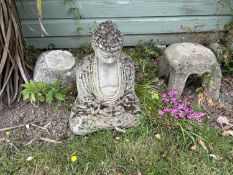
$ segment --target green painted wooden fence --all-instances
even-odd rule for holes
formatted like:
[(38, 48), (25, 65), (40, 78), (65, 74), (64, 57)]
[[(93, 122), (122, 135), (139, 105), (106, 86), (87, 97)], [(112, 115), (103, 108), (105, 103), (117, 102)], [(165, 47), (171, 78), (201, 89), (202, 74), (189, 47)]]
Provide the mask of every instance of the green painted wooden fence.
[[(58, 48), (75, 48), (84, 45), (90, 44), (90, 39), (91, 33), (100, 22), (107, 20), (112, 20), (118, 25), (125, 37), (125, 45), (136, 45), (139, 40), (147, 41), (152, 39), (160, 44), (168, 44), (176, 42), (197, 40), (199, 38), (197, 33), (205, 34), (205, 37), (214, 37), (217, 31), (223, 31), (225, 24), (232, 22), (232, 18), (230, 9), (218, 4), (216, 0), (76, 0), (74, 4), (64, 3), (65, 0), (43, 0), (43, 24), (49, 36), (42, 36), (40, 26), (37, 17), (35, 0), (17, 0), (17, 6), (21, 17), (24, 36), (29, 43), (38, 48), (44, 48), (53, 43)], [(69, 13), (72, 7), (78, 8), (82, 19), (77, 19), (74, 14)], [(233, 0), (225, 0), (225, 2), (233, 4)]]

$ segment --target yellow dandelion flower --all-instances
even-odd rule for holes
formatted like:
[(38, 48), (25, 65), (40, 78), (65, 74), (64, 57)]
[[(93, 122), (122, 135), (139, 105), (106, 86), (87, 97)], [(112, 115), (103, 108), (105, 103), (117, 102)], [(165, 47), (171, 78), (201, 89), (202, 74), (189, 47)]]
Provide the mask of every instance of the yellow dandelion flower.
[(71, 158), (72, 163), (73, 162), (77, 161), (77, 156), (76, 155), (72, 155)]
[(11, 134), (11, 132), (10, 131), (6, 131), (5, 135), (8, 136), (12, 135)]

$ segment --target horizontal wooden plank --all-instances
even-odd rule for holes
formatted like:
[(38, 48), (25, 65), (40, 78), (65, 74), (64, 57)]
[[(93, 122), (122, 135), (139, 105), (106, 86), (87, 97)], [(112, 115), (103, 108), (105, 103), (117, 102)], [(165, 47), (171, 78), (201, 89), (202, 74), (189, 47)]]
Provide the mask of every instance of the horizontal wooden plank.
[[(196, 32), (205, 32), (209, 31), (222, 30), (224, 29), (224, 25), (229, 23), (233, 20), (231, 16), (202, 16), (198, 17), (167, 17), (145, 18), (120, 18), (112, 19), (119, 27), (123, 34), (146, 34), (169, 33)], [(104, 21), (107, 19), (98, 19), (94, 20), (88, 19), (79, 20), (71, 19), (64, 19), (62, 20), (44, 20), (43, 23), (44, 27), (49, 35), (50, 36), (70, 36), (89, 35), (96, 27), (99, 23)], [(23, 20), (22, 22), (23, 32), (25, 37), (41, 37), (41, 28), (37, 20)]]
[[(51, 18), (55, 19), (60, 18), (75, 18), (75, 15), (69, 13), (69, 9), (75, 7), (80, 10), (81, 18), (94, 18), (117, 17), (143, 17), (166, 16), (179, 16), (212, 15), (223, 15), (230, 14), (230, 9), (218, 4), (216, 0), (77, 0), (75, 4), (64, 3), (65, 0), (47, 0), (43, 2), (42, 10), (43, 8), (43, 19)], [(37, 19), (37, 13), (35, 0), (17, 0), (17, 5), (20, 15), (22, 19)], [(229, 0), (225, 0), (225, 1), (229, 3)]]
[[(140, 40), (146, 42), (144, 41), (148, 41), (152, 39), (158, 44), (169, 44), (177, 42), (195, 42), (202, 43), (214, 39), (220, 35), (220, 33), (190, 33), (182, 33), (178, 34), (164, 34), (144, 35), (125, 35), (124, 38), (124, 45), (127, 46), (132, 46), (137, 45), (137, 44)], [(32, 45), (36, 48), (47, 48), (52, 44), (57, 48), (79, 48), (85, 46), (90, 46), (90, 36), (81, 36), (77, 37), (55, 37), (35, 38), (26, 38), (27, 42)]]

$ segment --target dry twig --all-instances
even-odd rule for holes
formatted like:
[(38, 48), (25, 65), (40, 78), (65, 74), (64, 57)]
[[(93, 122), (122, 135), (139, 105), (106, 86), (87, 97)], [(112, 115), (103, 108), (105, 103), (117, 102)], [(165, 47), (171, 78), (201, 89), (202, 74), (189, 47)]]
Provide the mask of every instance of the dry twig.
[(45, 130), (50, 136), (50, 133), (46, 127), (42, 127), (35, 124), (32, 124), (30, 125), (40, 129)]
[(39, 140), (45, 141), (51, 143), (58, 144), (59, 143), (63, 143), (60, 141), (53, 140), (49, 138), (44, 138), (42, 137), (38, 139), (41, 139)]
[(37, 123), (43, 121), (41, 120), (39, 121), (37, 121), (25, 124), (18, 125), (16, 126), (8, 127), (0, 129), (0, 132), (6, 131), (18, 128), (22, 127), (26, 127), (26, 125), (32, 125), (33, 123)]

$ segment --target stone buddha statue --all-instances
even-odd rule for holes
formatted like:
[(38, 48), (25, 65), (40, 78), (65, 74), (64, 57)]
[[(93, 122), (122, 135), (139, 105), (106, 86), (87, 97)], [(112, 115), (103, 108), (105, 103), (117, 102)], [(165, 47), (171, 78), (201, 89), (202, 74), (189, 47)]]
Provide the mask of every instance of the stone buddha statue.
[(71, 130), (76, 134), (83, 135), (103, 129), (114, 129), (115, 127), (126, 128), (135, 126), (140, 116), (140, 107), (139, 100), (135, 94), (134, 87), (134, 62), (130, 57), (122, 52), (123, 44), (123, 36), (116, 25), (112, 21), (107, 21), (100, 24), (92, 37), (92, 46), (95, 52), (96, 53), (84, 57), (78, 64), (76, 72), (76, 76), (78, 95), (72, 109), (69, 122)]

